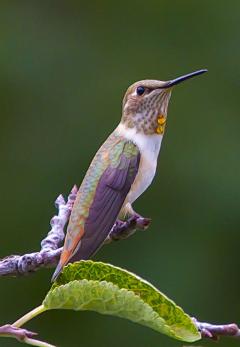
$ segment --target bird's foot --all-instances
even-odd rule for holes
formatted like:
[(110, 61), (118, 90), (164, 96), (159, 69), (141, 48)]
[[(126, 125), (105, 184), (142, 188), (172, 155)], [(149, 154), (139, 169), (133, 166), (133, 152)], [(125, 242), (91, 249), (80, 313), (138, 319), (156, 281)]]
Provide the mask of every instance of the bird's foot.
[(136, 230), (140, 230), (143, 231), (147, 229), (151, 221), (151, 219), (149, 218), (145, 218), (136, 213), (134, 213), (134, 215), (124, 222), (119, 220), (118, 219), (109, 234), (105, 242), (106, 243), (108, 243), (112, 241), (118, 241), (122, 239), (125, 239), (131, 236)]
[(148, 227), (152, 219), (151, 218), (147, 218), (143, 217), (135, 212), (134, 211), (134, 215), (130, 218), (129, 219), (130, 221), (132, 217), (134, 221), (135, 219), (136, 230), (138, 230), (145, 231)]

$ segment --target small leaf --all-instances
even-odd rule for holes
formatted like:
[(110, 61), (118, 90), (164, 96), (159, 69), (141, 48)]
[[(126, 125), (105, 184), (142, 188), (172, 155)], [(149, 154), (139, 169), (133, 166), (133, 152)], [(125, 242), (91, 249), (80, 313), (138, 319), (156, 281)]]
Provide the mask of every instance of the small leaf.
[(52, 309), (61, 308), (79, 310), (92, 310), (104, 314), (119, 316), (147, 326), (176, 339), (184, 341), (191, 342), (201, 339), (200, 334), (188, 315), (184, 313), (182, 309), (169, 299), (151, 284), (130, 272), (117, 267), (99, 262), (87, 261), (82, 261), (67, 265), (54, 284), (42, 304), (48, 309)]

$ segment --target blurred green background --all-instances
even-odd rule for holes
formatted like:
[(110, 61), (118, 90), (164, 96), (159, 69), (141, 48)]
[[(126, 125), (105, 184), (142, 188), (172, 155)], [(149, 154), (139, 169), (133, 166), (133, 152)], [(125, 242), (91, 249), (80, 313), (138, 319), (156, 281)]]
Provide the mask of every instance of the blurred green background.
[[(1, 223), (0, 256), (38, 251), (40, 242), (49, 230), (49, 221), (55, 213), (54, 201), (60, 193), (67, 195), (75, 183), (80, 184), (91, 160), (98, 148), (118, 123), (121, 115), (121, 102), (127, 87), (137, 80), (147, 78), (167, 80), (206, 67), (208, 73), (190, 80), (175, 88), (170, 102), (168, 122), (156, 177), (150, 188), (134, 205), (138, 212), (153, 219), (148, 231), (136, 234), (128, 240), (104, 246), (95, 256), (93, 260), (102, 260), (130, 270), (150, 281), (197, 319), (216, 323), (239, 322), (239, 262), (240, 138), (239, 93), (240, 67), (239, 63), (240, 1), (203, 0), (167, 1), (69, 1), (2, 1), (0, 7), (0, 24), (1, 52), (0, 56), (1, 124), (0, 136), (1, 154), (1, 200), (0, 213)], [(39, 332), (39, 338), (63, 347), (84, 346), (154, 346), (175, 347), (184, 345), (147, 328), (125, 320), (89, 312), (53, 311), (38, 317), (25, 326), (31, 330)], [(40, 304), (50, 286), (50, 280), (53, 270), (49, 269), (23, 278), (1, 278), (0, 297), (0, 325), (10, 323)], [(1, 339), (0, 346), (15, 347), (20, 343), (9, 339)], [(219, 346), (236, 346), (238, 341), (222, 339)], [(213, 346), (213, 342), (205, 340), (195, 344), (199, 346)]]

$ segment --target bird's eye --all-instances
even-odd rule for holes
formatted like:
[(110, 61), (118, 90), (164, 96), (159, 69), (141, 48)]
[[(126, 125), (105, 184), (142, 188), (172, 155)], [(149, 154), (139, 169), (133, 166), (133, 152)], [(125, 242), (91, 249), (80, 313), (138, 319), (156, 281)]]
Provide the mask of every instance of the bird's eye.
[(141, 96), (145, 93), (145, 88), (141, 86), (140, 85), (137, 89), (137, 93), (140, 97)]

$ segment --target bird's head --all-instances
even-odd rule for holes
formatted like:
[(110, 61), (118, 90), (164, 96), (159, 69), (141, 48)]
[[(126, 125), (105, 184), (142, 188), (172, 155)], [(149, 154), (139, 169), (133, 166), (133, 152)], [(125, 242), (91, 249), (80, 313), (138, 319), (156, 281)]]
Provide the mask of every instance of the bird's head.
[(166, 120), (168, 105), (173, 87), (185, 80), (203, 73), (208, 70), (201, 70), (169, 81), (149, 80), (144, 80), (136, 82), (128, 88), (123, 100), (123, 110), (121, 122), (123, 124), (128, 128), (135, 128), (138, 133), (142, 133), (149, 135), (158, 133), (161, 134), (164, 130), (164, 124)]

